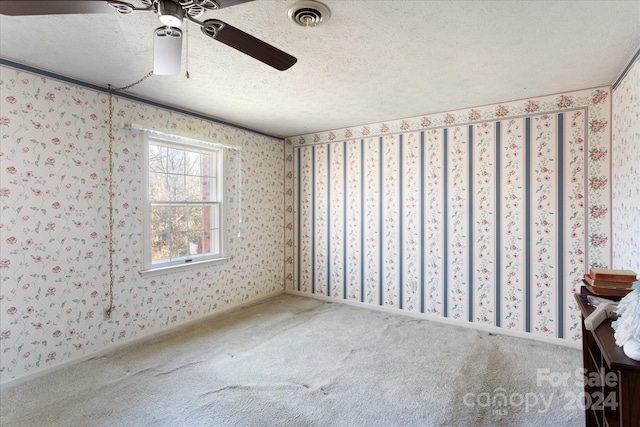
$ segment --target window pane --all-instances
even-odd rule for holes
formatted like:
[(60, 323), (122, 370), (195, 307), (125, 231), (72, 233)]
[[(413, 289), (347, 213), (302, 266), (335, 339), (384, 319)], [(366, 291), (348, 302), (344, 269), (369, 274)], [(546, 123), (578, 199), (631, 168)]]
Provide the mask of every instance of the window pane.
[(151, 231), (153, 235), (164, 233), (169, 233), (171, 230), (171, 224), (172, 208), (163, 206), (152, 206), (151, 213), (151, 224), (152, 226)]
[(217, 152), (212, 152), (212, 153), (207, 156), (206, 155), (206, 160), (208, 167), (208, 169), (206, 175), (212, 177), (217, 177), (218, 154)]
[(185, 151), (185, 160), (186, 162), (185, 175), (198, 176), (202, 175), (201, 168), (201, 163), (203, 155), (199, 153), (190, 151)]
[(167, 175), (159, 173), (149, 173), (149, 199), (157, 201), (166, 201), (170, 199), (167, 182)]
[(202, 239), (203, 252), (207, 253), (211, 251), (211, 238), (210, 234), (211, 220), (211, 210), (212, 210), (211, 206), (204, 206), (202, 210), (202, 228), (201, 226), (203, 232)]
[(168, 173), (184, 175), (185, 171), (185, 151), (183, 150), (168, 147)]
[(203, 177), (201, 182), (202, 186), (201, 199), (203, 201), (213, 201), (215, 200), (216, 192), (214, 187), (212, 187), (212, 179), (207, 177)]
[(171, 231), (174, 233), (179, 232), (185, 232), (189, 230), (189, 208), (180, 206), (172, 208), (173, 212), (173, 219)]
[(171, 254), (171, 258), (177, 258), (186, 257), (188, 254), (188, 243), (186, 233), (182, 232), (178, 233), (174, 233), (170, 235)]
[(185, 190), (185, 184), (183, 175), (167, 175), (167, 199), (163, 200), (172, 201), (180, 201), (184, 200)]
[(170, 251), (168, 235), (167, 233), (156, 233), (151, 235), (151, 258), (152, 262), (156, 262), (166, 260), (168, 260), (170, 256)]
[[(158, 202), (175, 201), (186, 201), (185, 177), (181, 175), (169, 175), (157, 173), (149, 173), (149, 200)], [(193, 201), (192, 196), (189, 201)]]
[(203, 244), (203, 234), (199, 231), (193, 231), (188, 233), (189, 247), (189, 255), (196, 255), (203, 254), (204, 249)]
[(216, 204), (211, 206), (211, 229), (217, 229), (219, 228), (220, 218), (220, 214), (219, 210), (220, 210), (220, 204)]
[(194, 231), (201, 232), (203, 228), (203, 211), (205, 208), (201, 206), (192, 206), (188, 208), (189, 210), (189, 222), (188, 226), (190, 231)]
[(210, 220), (209, 224), (206, 224), (205, 233), (209, 237), (209, 242), (210, 252), (216, 254), (220, 253), (221, 249), (220, 244), (220, 221), (219, 214), (220, 206), (221, 205), (217, 204), (210, 207), (207, 216)]
[(185, 176), (185, 191), (183, 196), (183, 200), (188, 201), (197, 201), (208, 200), (203, 198), (203, 193), (204, 187), (202, 182), (202, 178), (198, 176)]
[(208, 192), (209, 198), (208, 200), (214, 201), (218, 201), (218, 188), (217, 179), (215, 178), (207, 178), (206, 187), (206, 188)]
[(150, 172), (166, 172), (167, 156), (167, 147), (160, 146), (154, 145), (149, 145), (149, 159), (148, 163)]

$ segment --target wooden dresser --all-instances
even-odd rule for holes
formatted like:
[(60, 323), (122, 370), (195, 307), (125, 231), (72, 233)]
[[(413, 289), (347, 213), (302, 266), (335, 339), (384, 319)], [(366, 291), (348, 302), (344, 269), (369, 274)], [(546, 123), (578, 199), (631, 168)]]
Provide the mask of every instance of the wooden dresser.
[[(640, 362), (629, 358), (625, 355), (622, 349), (615, 344), (614, 331), (611, 325), (611, 320), (606, 320), (594, 331), (586, 330), (582, 321), (583, 351), (583, 360), (585, 371), (585, 414), (587, 426), (617, 426), (640, 427)], [(595, 308), (588, 305), (581, 295), (576, 293), (575, 297), (581, 311), (583, 321)]]

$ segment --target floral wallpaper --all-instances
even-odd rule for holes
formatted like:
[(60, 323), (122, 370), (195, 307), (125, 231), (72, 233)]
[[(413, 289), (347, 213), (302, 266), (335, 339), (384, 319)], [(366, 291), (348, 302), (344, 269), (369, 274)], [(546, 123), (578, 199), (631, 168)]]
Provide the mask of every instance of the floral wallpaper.
[[(111, 320), (102, 320), (102, 309), (109, 303), (107, 94), (9, 67), (0, 66), (0, 382), (6, 383), (284, 289), (436, 316), (573, 341), (580, 340), (579, 316), (571, 298), (589, 265), (640, 269), (638, 168), (640, 67), (637, 59), (614, 90), (604, 87), (298, 136), (283, 141), (114, 96), (114, 286), (114, 309)], [(228, 152), (229, 221), (230, 260), (225, 264), (141, 278), (141, 145), (139, 132), (120, 127), (132, 123), (239, 146)]]
[[(103, 321), (102, 312), (109, 302), (108, 243), (108, 94), (4, 66), (0, 68), (0, 291), (0, 376), (3, 383), (166, 329), (238, 304), (284, 290), (284, 143), (279, 140), (114, 96), (114, 185), (114, 307), (111, 320)], [(231, 260), (222, 264), (144, 278), (140, 276), (142, 255), (141, 219), (143, 149), (139, 132), (119, 126), (135, 123), (184, 135), (237, 145), (241, 151), (228, 150), (228, 231)]]
[(640, 56), (637, 52), (635, 59), (621, 81), (613, 90), (612, 171), (613, 209), (613, 266), (622, 269), (631, 269), (640, 275)]
[[(335, 298), (443, 317), (547, 337), (580, 341), (580, 318), (572, 296), (590, 266), (611, 266), (610, 91), (609, 86), (567, 93), (288, 138), (286, 144), (287, 187), (293, 190), (286, 198), (288, 240), (293, 241), (286, 259), (298, 273), (287, 277), (286, 288), (302, 293), (328, 295)], [(326, 279), (334, 272), (347, 271), (341, 281)]]

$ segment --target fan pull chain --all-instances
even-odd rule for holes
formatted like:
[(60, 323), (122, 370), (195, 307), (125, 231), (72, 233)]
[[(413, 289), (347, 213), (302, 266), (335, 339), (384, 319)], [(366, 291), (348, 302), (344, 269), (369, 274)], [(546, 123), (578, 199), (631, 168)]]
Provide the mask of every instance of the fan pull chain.
[(153, 70), (151, 70), (144, 76), (137, 81), (129, 85), (123, 87), (117, 88), (111, 88), (111, 85), (109, 85), (109, 96), (111, 96), (112, 91), (124, 91), (141, 83), (152, 75), (153, 75)]
[(188, 20), (185, 24), (186, 37), (185, 38), (185, 48), (186, 52), (185, 57), (185, 66), (186, 70), (185, 75), (186, 79), (190, 79), (189, 68), (189, 29)]
[(109, 172), (108, 180), (109, 184), (109, 273), (109, 306), (103, 310), (103, 319), (106, 320), (110, 319), (113, 308), (114, 293), (113, 290), (114, 286), (113, 259), (114, 254), (113, 243), (114, 213), (113, 215), (113, 173), (114, 169), (113, 158), (113, 114), (112, 95), (113, 91), (121, 91), (126, 90), (142, 82), (152, 75), (153, 75), (153, 70), (137, 81), (125, 87), (113, 89), (109, 83), (108, 88), (108, 150)]

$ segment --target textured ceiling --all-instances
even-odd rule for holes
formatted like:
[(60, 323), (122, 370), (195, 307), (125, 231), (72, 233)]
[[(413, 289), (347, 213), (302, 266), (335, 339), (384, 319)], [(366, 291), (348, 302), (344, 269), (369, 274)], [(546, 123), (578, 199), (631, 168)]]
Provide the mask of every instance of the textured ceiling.
[[(640, 45), (640, 1), (368, 1), (323, 0), (333, 13), (329, 20), (316, 28), (305, 29), (288, 21), (287, 10), (294, 0), (259, 0), (208, 13), (201, 19), (218, 18), (271, 44), (298, 58), (298, 63), (283, 73), (202, 35), (196, 25), (189, 25), (188, 66), (190, 76), (154, 76), (129, 91), (134, 95), (181, 108), (275, 136), (291, 136), (573, 90), (611, 84)], [(155, 14), (144, 12), (123, 16), (112, 14), (0, 17), (0, 57), (98, 85), (124, 86), (137, 80), (153, 68), (153, 30), (160, 25)]]

